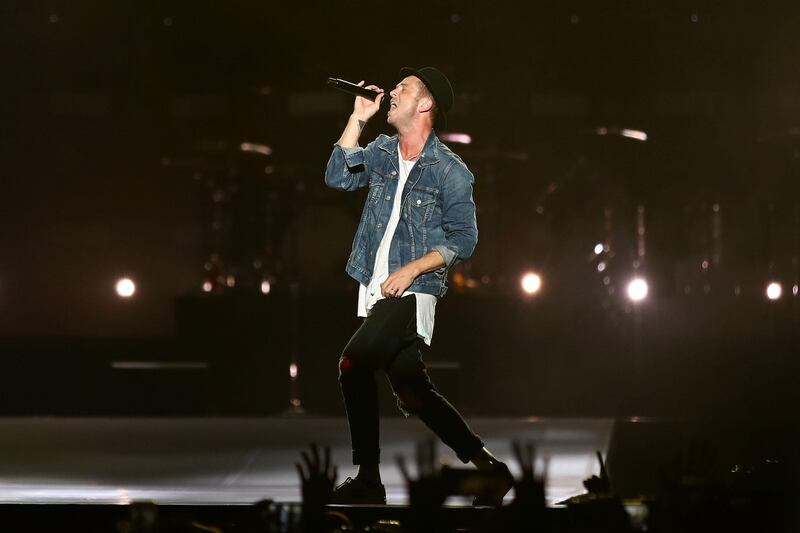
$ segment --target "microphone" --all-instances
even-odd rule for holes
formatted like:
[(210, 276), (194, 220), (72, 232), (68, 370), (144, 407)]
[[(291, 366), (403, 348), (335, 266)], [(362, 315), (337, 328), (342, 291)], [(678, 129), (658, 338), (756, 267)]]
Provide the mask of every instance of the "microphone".
[[(373, 102), (379, 93), (378, 92), (341, 79), (333, 78), (327, 78), (327, 85), (338, 90), (345, 92), (352, 95), (363, 97)], [(381, 107), (388, 107), (389, 103), (391, 99), (387, 93), (382, 93), (384, 96), (381, 101)]]

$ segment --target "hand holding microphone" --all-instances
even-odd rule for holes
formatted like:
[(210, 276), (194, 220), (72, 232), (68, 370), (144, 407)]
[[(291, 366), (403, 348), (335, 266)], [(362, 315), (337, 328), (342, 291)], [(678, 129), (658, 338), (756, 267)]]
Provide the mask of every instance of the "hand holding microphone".
[[(377, 93), (373, 100), (369, 100), (369, 97), (358, 96), (355, 98), (353, 111), (355, 115), (365, 121), (366, 121), (370, 118), (380, 109), (381, 103), (385, 95), (383, 90), (374, 85), (369, 85), (363, 88)], [(357, 86), (362, 87), (365, 82), (362, 80)]]
[(369, 85), (365, 86), (363, 80), (356, 84), (343, 80), (332, 78), (328, 78), (328, 85), (332, 87), (356, 96), (354, 104), (353, 113), (358, 119), (366, 122), (379, 110), (382, 105), (388, 105), (389, 99), (381, 88), (374, 85)]

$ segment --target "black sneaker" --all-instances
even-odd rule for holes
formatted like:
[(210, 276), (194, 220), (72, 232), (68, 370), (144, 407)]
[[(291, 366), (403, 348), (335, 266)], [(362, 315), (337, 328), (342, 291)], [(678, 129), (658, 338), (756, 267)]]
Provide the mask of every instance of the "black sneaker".
[(335, 488), (333, 494), (331, 501), (332, 504), (386, 504), (386, 495), (384, 485), (378, 482), (374, 483), (366, 482), (357, 478), (348, 477), (346, 480)]
[(514, 484), (514, 478), (505, 463), (498, 462), (493, 465), (493, 474), (497, 476), (495, 483), (490, 493), (481, 495), (475, 497), (472, 503), (473, 507), (501, 507), (504, 496), (510, 491)]

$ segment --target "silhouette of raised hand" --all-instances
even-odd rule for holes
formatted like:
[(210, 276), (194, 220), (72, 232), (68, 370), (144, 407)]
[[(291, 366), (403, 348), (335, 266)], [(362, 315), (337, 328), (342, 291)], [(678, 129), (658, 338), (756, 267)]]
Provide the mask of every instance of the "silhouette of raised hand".
[(316, 443), (312, 443), (309, 447), (311, 454), (304, 450), (301, 452), (302, 464), (296, 462), (295, 466), (301, 480), (303, 502), (324, 505), (330, 502), (338, 471), (336, 466), (331, 463), (331, 448), (325, 445), (324, 452), (324, 458), (321, 458), (319, 448)]
[(405, 457), (401, 455), (396, 456), (396, 463), (406, 484), (411, 511), (409, 525), (410, 529), (416, 533), (433, 533), (443, 529), (442, 524), (441, 508), (448, 495), (448, 491), (436, 463), (435, 443), (431, 440), (424, 442), (419, 442), (416, 446), (416, 455), (417, 477), (415, 478), (409, 473)]
[(410, 507), (439, 508), (447, 497), (447, 488), (443, 482), (436, 461), (435, 441), (430, 440), (425, 442), (419, 442), (416, 446), (416, 455), (417, 477), (413, 478), (409, 473), (405, 457), (401, 455), (396, 456), (396, 462), (407, 487)]
[(532, 442), (528, 442), (523, 446), (519, 441), (512, 441), (512, 448), (515, 459), (521, 469), (521, 477), (514, 482), (515, 495), (512, 505), (519, 507), (520, 506), (531, 509), (544, 509), (546, 505), (545, 492), (546, 478), (549, 462), (545, 461), (542, 475), (538, 477), (534, 473), (535, 467), (536, 451)]
[(305, 530), (321, 530), (325, 521), (325, 505), (330, 503), (337, 476), (337, 467), (331, 463), (331, 448), (325, 445), (324, 452), (324, 457), (320, 457), (320, 451), (315, 442), (309, 445), (310, 454), (304, 449), (301, 453), (302, 463), (294, 463), (301, 481), (302, 505), (302, 520)]

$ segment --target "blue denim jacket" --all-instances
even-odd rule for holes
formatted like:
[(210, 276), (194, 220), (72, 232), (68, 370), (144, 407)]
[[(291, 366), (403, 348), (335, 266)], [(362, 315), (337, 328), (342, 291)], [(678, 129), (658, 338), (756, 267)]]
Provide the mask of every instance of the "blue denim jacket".
[[(474, 202), (472, 196), (474, 177), (461, 159), (439, 140), (432, 130), (425, 144), (419, 159), (411, 171), (402, 192), (401, 217), (391, 243), (389, 255), (389, 273), (433, 250), (438, 251), (444, 259), (446, 266), (417, 277), (407, 290), (441, 296), (447, 292), (447, 272), (456, 262), (470, 257), (477, 242), (477, 227)], [(352, 191), (369, 186), (369, 191), (345, 270), (352, 278), (367, 286), (372, 276), (376, 253), (390, 216), (399, 179), (397, 136), (380, 135), (365, 148), (343, 148), (336, 144), (328, 162), (324, 179), (328, 186), (337, 190)]]

